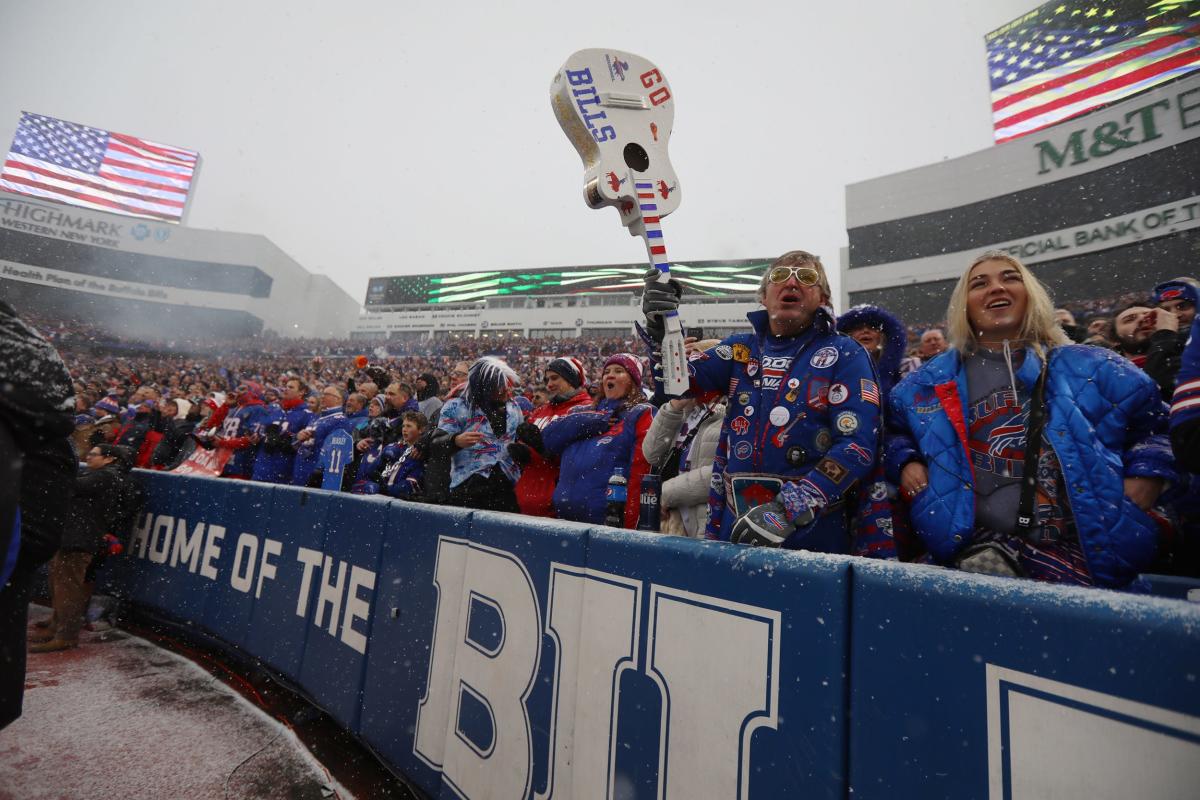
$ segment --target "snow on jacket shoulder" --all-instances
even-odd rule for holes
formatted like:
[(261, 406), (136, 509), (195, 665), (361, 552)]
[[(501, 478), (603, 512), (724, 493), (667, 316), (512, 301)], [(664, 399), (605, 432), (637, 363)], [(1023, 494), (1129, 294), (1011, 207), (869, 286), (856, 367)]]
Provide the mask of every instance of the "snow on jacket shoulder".
[[(1156, 477), (1174, 481), (1175, 471), (1164, 437), (1166, 414), (1156, 384), (1137, 367), (1109, 351), (1083, 345), (1055, 347), (1050, 354), (1046, 388), (1047, 415), (1043, 440), (1057, 454), (1089, 570), (1099, 586), (1127, 586), (1155, 557), (1158, 529), (1153, 521), (1123, 494), (1124, 477)], [(966, 435), (967, 372), (958, 351), (950, 351), (933, 359), (899, 383), (891, 395), (886, 463), (889, 479), (897, 482), (903, 465), (917, 458), (929, 468), (929, 486), (912, 501), (911, 520), (918, 535), (938, 562), (947, 563), (970, 541), (974, 528), (973, 470), (968, 455)], [(1042, 361), (1029, 347), (1015, 377), (1027, 391), (1036, 382)]]

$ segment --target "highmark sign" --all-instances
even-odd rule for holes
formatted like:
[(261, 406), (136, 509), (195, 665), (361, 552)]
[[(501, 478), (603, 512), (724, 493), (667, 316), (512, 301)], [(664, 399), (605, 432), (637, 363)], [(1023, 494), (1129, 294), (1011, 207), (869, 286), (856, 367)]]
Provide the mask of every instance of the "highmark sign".
[(120, 248), (131, 241), (162, 243), (168, 241), (172, 231), (169, 225), (154, 223), (106, 220), (50, 203), (22, 200), (6, 196), (0, 198), (0, 228), (78, 243), (115, 248)]

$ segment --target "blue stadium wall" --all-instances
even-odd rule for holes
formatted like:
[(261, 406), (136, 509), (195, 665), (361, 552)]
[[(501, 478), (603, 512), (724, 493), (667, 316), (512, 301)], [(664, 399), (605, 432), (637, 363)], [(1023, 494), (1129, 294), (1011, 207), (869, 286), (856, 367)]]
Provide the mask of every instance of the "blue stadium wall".
[(301, 691), (430, 797), (901, 798), (1185, 797), (1200, 784), (1200, 608), (1186, 602), (967, 575), (932, 568), (729, 545), (295, 488), (140, 472), (151, 498), (124, 557), (109, 560), (107, 581), (143, 608), (216, 638), (231, 652), (256, 659)]

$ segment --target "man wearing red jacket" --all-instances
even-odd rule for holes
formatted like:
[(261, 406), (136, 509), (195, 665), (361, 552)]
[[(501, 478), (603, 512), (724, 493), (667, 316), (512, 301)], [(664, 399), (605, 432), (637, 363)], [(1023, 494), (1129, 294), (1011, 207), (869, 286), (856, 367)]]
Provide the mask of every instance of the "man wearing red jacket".
[[(583, 387), (584, 369), (580, 360), (572, 356), (553, 359), (546, 368), (545, 384), (549, 401), (528, 414), (526, 423), (519, 428), (519, 438), (527, 443), (531, 437), (538, 446), (530, 446), (530, 460), (523, 468), (521, 476), (515, 487), (518, 503), (523, 514), (546, 517), (556, 517), (551, 500), (560, 474), (558, 460), (541, 454), (540, 432), (547, 424), (565, 415), (574, 407), (591, 403), (591, 398)], [(525, 426), (530, 426), (535, 430), (527, 430)]]

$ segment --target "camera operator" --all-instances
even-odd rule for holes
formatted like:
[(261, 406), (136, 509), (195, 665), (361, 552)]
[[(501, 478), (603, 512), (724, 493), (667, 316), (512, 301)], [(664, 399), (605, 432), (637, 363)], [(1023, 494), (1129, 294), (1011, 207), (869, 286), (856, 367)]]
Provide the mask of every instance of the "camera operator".
[[(0, 422), (0, 578), (5, 579), (0, 589), (0, 729), (20, 716), (25, 675), (27, 610), (34, 572), (55, 553), (70, 503), (76, 459), (67, 438), (72, 429), (73, 390), (69, 373), (55, 349), (38, 332), (21, 320), (11, 306), (0, 300)], [(15, 525), (18, 502), (20, 507), (20, 526)]]

